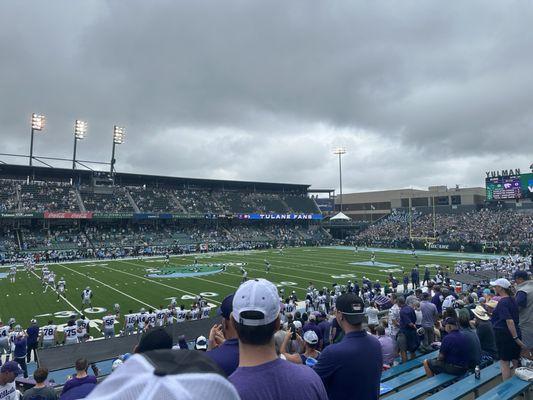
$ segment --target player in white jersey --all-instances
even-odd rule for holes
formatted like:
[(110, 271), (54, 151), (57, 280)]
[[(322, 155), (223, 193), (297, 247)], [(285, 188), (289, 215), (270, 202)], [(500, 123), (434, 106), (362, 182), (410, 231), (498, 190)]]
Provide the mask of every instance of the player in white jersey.
[(247, 277), (248, 273), (243, 267), (241, 267), (242, 279), (242, 283), (246, 282), (247, 281)]
[(93, 295), (92, 291), (89, 286), (83, 290), (81, 294), (82, 304), (82, 308), (86, 307), (84, 306), (89, 306), (91, 309), (92, 311), (92, 299)]
[(278, 254), (283, 256), (284, 252), (283, 251), (283, 247), (280, 247), (278, 253)]
[(165, 309), (160, 305), (159, 309), (155, 311), (156, 320), (155, 324), (157, 327), (161, 327), (164, 326), (165, 322), (166, 315), (167, 313)]
[(318, 307), (318, 311), (322, 313), (326, 313), (326, 296), (324, 293), (324, 291), (320, 291), (319, 294), (319, 296), (317, 298)]
[(53, 324), (53, 320), (49, 320), (47, 325), (41, 328), (41, 335), (42, 347), (44, 348), (53, 347), (57, 342), (57, 326)]
[(11, 266), (9, 274), (11, 283), (15, 283), (16, 279), (17, 266)]
[(109, 311), (107, 315), (102, 318), (103, 325), (104, 331), (104, 338), (107, 339), (115, 337), (115, 331), (114, 326), (116, 318), (117, 317), (111, 313), (113, 312)]
[(374, 252), (372, 252), (371, 257), (371, 261), (373, 265), (375, 265), (375, 261), (376, 257)]
[(44, 288), (47, 284), (49, 275), (50, 275), (50, 270), (45, 266), (43, 266), (42, 269), (42, 276), (41, 281)]
[(129, 311), (125, 318), (124, 331), (125, 335), (133, 335), (135, 330), (135, 325), (137, 322), (138, 318), (138, 314), (132, 312), (134, 311), (130, 310)]
[(182, 305), (176, 309), (176, 322), (179, 323), (185, 322), (188, 313), (187, 312), (185, 309), (184, 305)]
[(9, 356), (11, 352), (11, 349), (9, 341), (9, 336), (11, 329), (8, 325), (4, 325), (2, 321), (0, 319), (0, 363), (1, 361), (1, 356), (6, 353), (6, 361), (9, 360)]
[(165, 311), (165, 316), (167, 323), (167, 325), (171, 325), (174, 323), (176, 314), (176, 310), (175, 306), (169, 305), (167, 309)]
[(198, 309), (196, 304), (194, 304), (189, 312), (189, 319), (192, 320), (197, 320), (200, 312), (200, 310)]
[(149, 309), (149, 310), (146, 321), (146, 327), (147, 329), (151, 329), (155, 327), (156, 323), (156, 313), (151, 309)]
[(77, 330), (78, 330), (77, 326), (75, 325), (75, 321), (71, 319), (63, 329), (64, 337), (64, 342), (62, 342), (66, 345), (79, 343), (78, 342), (78, 334)]
[(209, 318), (210, 310), (211, 312), (211, 307), (207, 306), (203, 307), (202, 306), (201, 313), (201, 319), (204, 319)]
[(85, 342), (87, 339), (89, 335), (90, 325), (89, 327), (90, 322), (88, 318), (85, 317), (85, 315), (81, 315), (79, 319), (76, 321), (78, 342)]
[(140, 312), (137, 317), (138, 333), (139, 334), (141, 334), (145, 329), (147, 325), (148, 314), (143, 307), (142, 309), (141, 307)]
[(57, 283), (57, 302), (59, 302), (60, 298), (60, 296), (64, 296), (66, 289), (66, 282), (63, 276)]

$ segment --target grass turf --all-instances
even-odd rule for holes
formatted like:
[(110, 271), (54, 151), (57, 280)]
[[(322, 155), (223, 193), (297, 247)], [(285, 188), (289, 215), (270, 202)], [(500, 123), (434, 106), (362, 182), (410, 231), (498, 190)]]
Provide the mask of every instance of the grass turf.
[[(53, 264), (48, 267), (56, 273), (56, 282), (63, 276), (68, 284), (65, 299), (57, 300), (57, 294), (49, 289), (45, 294), (37, 276), (28, 274), (19, 267), (15, 284), (10, 283), (8, 277), (0, 279), (0, 317), (5, 322), (13, 316), (22, 327), (27, 327), (31, 318), (36, 318), (42, 327), (50, 318), (58, 325), (65, 324), (70, 313), (82, 311), (81, 292), (86, 286), (90, 286), (94, 294), (92, 306), (112, 310), (115, 303), (119, 304), (124, 315), (130, 309), (137, 311), (142, 307), (149, 308), (167, 307), (170, 298), (176, 298), (178, 304), (184, 304), (188, 309), (192, 301), (192, 297), (202, 293), (213, 306), (218, 306), (225, 296), (235, 291), (242, 279), (239, 267), (229, 266), (226, 271), (212, 275), (180, 278), (146, 278), (147, 269), (164, 267), (163, 259), (154, 259), (124, 260), (62, 264)], [(401, 268), (409, 272), (416, 262), (421, 266), (421, 279), (423, 274), (423, 266), (427, 264), (453, 265), (456, 260), (468, 259), (470, 255), (444, 256), (438, 253), (421, 254), (416, 258), (409, 254), (384, 253), (376, 252), (376, 263), (396, 265), (391, 267), (354, 265), (350, 263), (370, 261), (370, 251), (360, 251), (356, 254), (351, 250), (336, 248), (288, 248), (282, 256), (276, 250), (219, 254), (195, 255), (171, 258), (170, 265), (178, 267), (192, 264), (197, 256), (199, 264), (220, 263), (245, 263), (249, 278), (265, 278), (286, 289), (287, 296), (293, 289), (303, 301), (310, 280), (318, 287), (330, 287), (333, 282), (344, 283), (348, 280), (367, 278), (384, 282), (390, 270), (401, 281)], [(101, 327), (101, 317), (106, 314), (101, 309), (96, 313), (85, 313), (95, 327)], [(272, 265), (270, 273), (265, 272), (264, 263), (266, 258)], [(92, 329), (92, 335), (98, 337), (100, 333)]]

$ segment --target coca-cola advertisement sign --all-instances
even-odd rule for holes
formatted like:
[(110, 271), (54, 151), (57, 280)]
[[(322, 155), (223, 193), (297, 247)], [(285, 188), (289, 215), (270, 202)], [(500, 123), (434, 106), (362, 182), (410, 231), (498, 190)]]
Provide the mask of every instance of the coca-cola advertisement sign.
[(44, 212), (44, 218), (47, 219), (92, 219), (93, 215), (93, 212)]

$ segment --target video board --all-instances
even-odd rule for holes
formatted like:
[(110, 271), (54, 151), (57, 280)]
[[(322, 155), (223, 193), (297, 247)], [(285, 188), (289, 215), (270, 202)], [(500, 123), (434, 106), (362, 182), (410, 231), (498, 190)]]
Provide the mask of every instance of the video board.
[(525, 174), (510, 176), (499, 176), (486, 178), (486, 194), (487, 200), (507, 200), (529, 198), (533, 199), (533, 173)]

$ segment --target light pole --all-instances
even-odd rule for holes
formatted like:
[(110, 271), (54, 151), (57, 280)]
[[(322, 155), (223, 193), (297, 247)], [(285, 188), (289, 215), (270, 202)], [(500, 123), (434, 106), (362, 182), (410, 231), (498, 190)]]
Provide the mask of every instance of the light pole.
[(337, 147), (339, 148), (334, 149), (333, 153), (334, 155), (338, 155), (339, 165), (339, 180), (340, 186), (339, 184), (340, 191), (340, 195), (339, 199), (340, 199), (339, 203), (340, 207), (340, 212), (342, 212), (342, 204), (343, 206), (342, 200), (343, 202), (342, 195), (342, 164), (341, 160), (342, 156), (346, 153), (346, 149), (342, 147)]
[(31, 133), (30, 148), (29, 165), (32, 166), (33, 164), (33, 151), (34, 135), (35, 131), (41, 131), (44, 129), (45, 123), (45, 116), (41, 114), (32, 113), (31, 126)]
[(115, 147), (117, 144), (121, 144), (124, 142), (125, 136), (125, 129), (126, 128), (115, 125), (113, 131), (113, 141), (112, 150), (111, 165), (110, 170), (112, 177), (114, 173), (115, 155)]
[(87, 131), (87, 123), (86, 121), (76, 120), (75, 122), (74, 139), (73, 160), (72, 167), (73, 171), (76, 167), (76, 162), (77, 142), (78, 140), (82, 140), (85, 138)]

